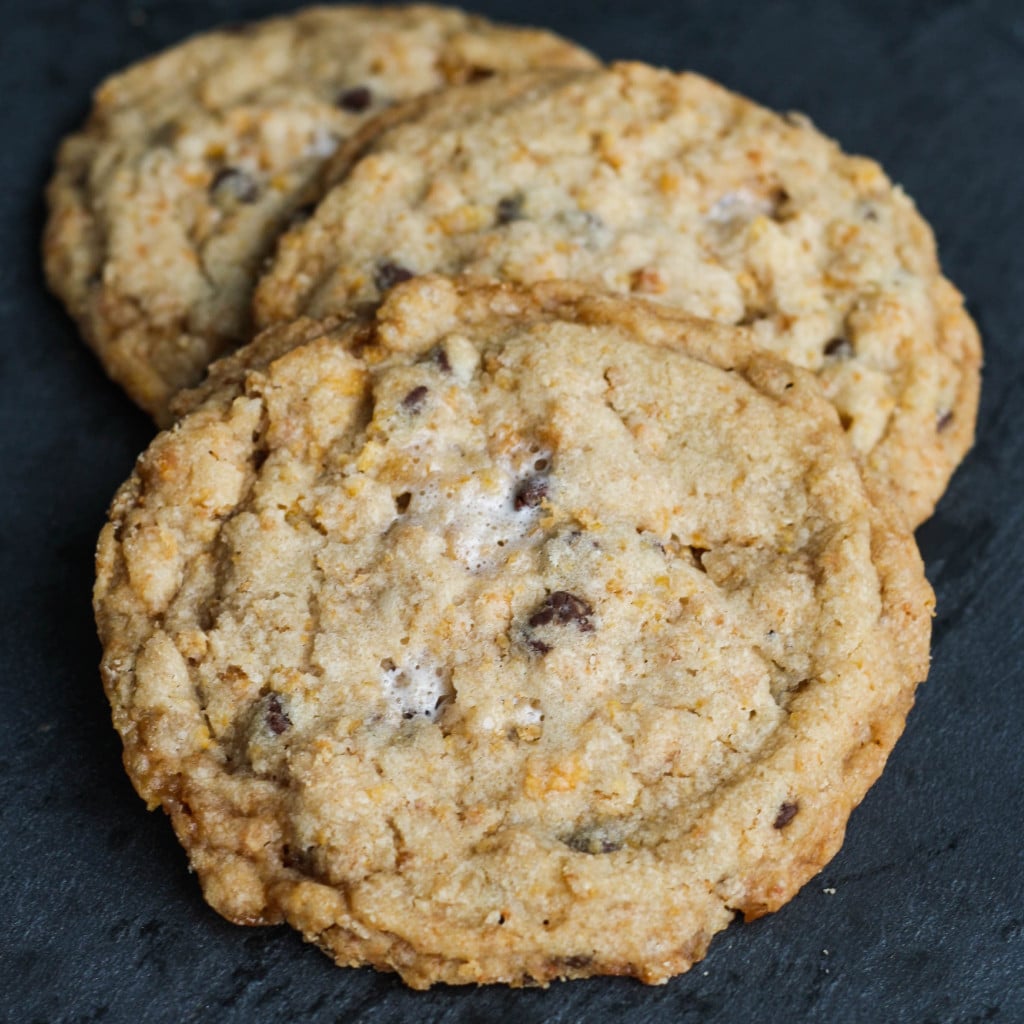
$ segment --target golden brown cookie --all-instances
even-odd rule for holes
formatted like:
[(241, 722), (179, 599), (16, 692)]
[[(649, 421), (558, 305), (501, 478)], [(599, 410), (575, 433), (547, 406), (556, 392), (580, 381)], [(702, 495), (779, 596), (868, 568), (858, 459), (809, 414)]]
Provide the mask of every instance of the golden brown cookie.
[(88, 124), (62, 144), (48, 192), (50, 215), (44, 244), (47, 277), (112, 377), (159, 422), (168, 423), (167, 404), (178, 389), (198, 382), (211, 359), (245, 341), (254, 279), (280, 231), (321, 195), (320, 171), (343, 139), (392, 102), (491, 73), (540, 66), (590, 66), (595, 60), (581, 49), (545, 31), (497, 25), (454, 9), (425, 5), (389, 8), (350, 6), (312, 8), (284, 17), (200, 35), (110, 78), (98, 88)]
[(289, 922), (338, 961), (398, 971), (408, 984), (503, 982), (510, 984), (617, 973), (655, 984), (689, 968), (738, 910), (751, 919), (783, 905), (840, 847), (848, 815), (880, 772), (927, 668), (932, 599), (913, 540), (890, 512), (871, 503), (837, 420), (813, 376), (751, 346), (746, 332), (565, 284), (519, 289), (427, 277), (396, 287), (375, 314), (277, 327), (219, 365), (176, 428), (157, 437), (115, 499), (99, 545), (95, 606), (104, 651), (103, 676), (133, 783), (149, 803), (167, 810), (212, 906), (237, 923)]
[(522, 74), (461, 89), (414, 103), (339, 153), (333, 172), (348, 175), (324, 200), (312, 218), (285, 237), (275, 263), (256, 292), (256, 320), (263, 326), (305, 313), (318, 317), (373, 298), (395, 281), (423, 272), (483, 274), (526, 283), (559, 278), (578, 280), (620, 293), (635, 294), (725, 323), (749, 325), (757, 343), (818, 375), (866, 466), (870, 484), (894, 495), (913, 525), (927, 518), (973, 438), (979, 384), (980, 340), (956, 290), (941, 275), (932, 234), (907, 197), (872, 160), (847, 155), (798, 115), (779, 116), (700, 77), (625, 63), (606, 70)]

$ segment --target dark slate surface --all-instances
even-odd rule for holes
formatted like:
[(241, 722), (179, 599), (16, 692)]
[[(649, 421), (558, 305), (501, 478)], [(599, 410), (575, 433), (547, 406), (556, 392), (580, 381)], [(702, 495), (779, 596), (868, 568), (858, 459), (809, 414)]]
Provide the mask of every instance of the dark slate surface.
[(337, 968), (286, 928), (245, 931), (207, 910), (163, 815), (147, 813), (124, 776), (95, 666), (99, 656), (89, 605), (92, 551), (107, 501), (152, 433), (148, 422), (103, 376), (56, 303), (45, 294), (38, 265), (42, 188), (57, 139), (85, 116), (90, 89), (106, 74), (199, 28), (268, 12), (276, 5), (246, 0), (5, 1), (0, 50), (0, 466), (0, 665), (0, 1016), (15, 1022), (356, 1021), (824, 1021), (951, 1022), (1024, 1020), (1022, 609), (1024, 605), (1024, 360), (1024, 245), (1024, 10), (1017, 0), (964, 2), (661, 0), (480, 3), (491, 16), (542, 23), (580, 39), (606, 58), (628, 57), (703, 71), (775, 107), (803, 109), (847, 147), (880, 158), (936, 227), (946, 270), (965, 292), (985, 335), (987, 364), (978, 443), (919, 539), (938, 598), (932, 673), (885, 775), (854, 815), (843, 852), (786, 909), (769, 919), (728, 929), (693, 972), (659, 989), (613, 979), (557, 985), (546, 992), (496, 989), (408, 992), (392, 977)]

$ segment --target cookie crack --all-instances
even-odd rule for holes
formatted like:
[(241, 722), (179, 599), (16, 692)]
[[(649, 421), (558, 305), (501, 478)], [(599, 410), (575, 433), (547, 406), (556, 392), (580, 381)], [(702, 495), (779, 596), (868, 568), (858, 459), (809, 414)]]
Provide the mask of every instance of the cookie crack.
[[(258, 425), (252, 432), (253, 451), (249, 459), (250, 469), (243, 489), (229, 514), (217, 517), (219, 524), (215, 535), (208, 544), (211, 562), (210, 568), (212, 579), (208, 600), (196, 603), (201, 612), (197, 613), (195, 625), (205, 632), (212, 630), (218, 620), (223, 602), (225, 584), (230, 574), (232, 557), (229, 545), (224, 540), (224, 531), (237, 516), (248, 510), (254, 490), (259, 482), (261, 469), (266, 457), (266, 434), (269, 423), (269, 415), (265, 400), (259, 395), (260, 411)], [(197, 659), (183, 657), (196, 701), (211, 736), (216, 736), (207, 713), (208, 704), (198, 671), (207, 658), (205, 653)], [(185, 586), (185, 573), (167, 608), (173, 607)], [(179, 647), (176, 638), (172, 637), (175, 647)]]
[(327, 577), (317, 557), (313, 557), (312, 566), (316, 579), (307, 592), (307, 614), (311, 617), (303, 655), (303, 670), (319, 678), (323, 677), (323, 667), (316, 663), (315, 658), (316, 641), (321, 632), (322, 616), (322, 608), (318, 593), (326, 588)]

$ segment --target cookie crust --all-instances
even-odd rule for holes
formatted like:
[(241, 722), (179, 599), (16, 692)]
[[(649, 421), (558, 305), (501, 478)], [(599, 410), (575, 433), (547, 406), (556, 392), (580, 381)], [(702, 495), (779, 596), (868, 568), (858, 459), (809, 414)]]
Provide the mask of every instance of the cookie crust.
[(61, 298), (112, 378), (161, 424), (168, 424), (168, 401), (180, 388), (196, 384), (212, 360), (247, 339), (251, 293), (258, 273), (278, 234), (320, 197), (322, 168), (341, 142), (390, 103), (493, 72), (548, 65), (584, 67), (596, 63), (588, 53), (546, 31), (497, 25), (451, 8), (417, 5), (401, 7), (338, 6), (309, 8), (292, 15), (202, 34), (109, 78), (97, 89), (88, 123), (61, 146), (47, 194), (50, 211), (44, 242), (44, 263), (50, 287)]
[(848, 816), (881, 770), (927, 668), (932, 599), (914, 542), (894, 514), (869, 499), (836, 417), (812, 376), (752, 347), (744, 332), (560, 283), (526, 289), (429, 277), (397, 286), (374, 314), (274, 328), (218, 366), (175, 428), (158, 436), (116, 498), (99, 543), (95, 597), (105, 684), (133, 783), (151, 807), (164, 806), (214, 908), (247, 925), (286, 920), (341, 963), (398, 971), (408, 984), (505, 982), (512, 985), (617, 973), (655, 984), (689, 968), (738, 911), (752, 918), (782, 906), (839, 848)]
[(749, 325), (757, 343), (819, 375), (866, 467), (870, 484), (898, 501), (912, 526), (927, 518), (973, 438), (979, 388), (980, 340), (957, 292), (941, 275), (931, 231), (907, 196), (869, 159), (847, 155), (799, 115), (775, 114), (692, 73), (675, 74), (635, 63), (600, 70), (511, 76), (410, 104), (369, 129), (335, 157), (334, 175), (342, 179), (309, 221), (284, 237), (275, 262), (256, 291), (255, 318), (261, 327), (305, 313), (319, 317), (377, 296), (394, 275), (386, 271), (484, 274), (525, 283), (564, 277), (663, 303), (726, 323)]

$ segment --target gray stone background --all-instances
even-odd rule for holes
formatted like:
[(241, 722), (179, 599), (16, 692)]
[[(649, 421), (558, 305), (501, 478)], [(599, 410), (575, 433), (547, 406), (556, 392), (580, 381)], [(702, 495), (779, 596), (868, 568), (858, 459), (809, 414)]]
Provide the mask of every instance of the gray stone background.
[(986, 373), (977, 445), (919, 539), (938, 600), (932, 671), (886, 773), (854, 815), (841, 854), (778, 915), (726, 931), (692, 972), (658, 989), (615, 978), (556, 985), (549, 990), (405, 990), (393, 976), (339, 969), (287, 928), (246, 930), (228, 924), (206, 907), (163, 814), (148, 814), (124, 775), (99, 680), (90, 602), (93, 544), (113, 492), (153, 433), (149, 422), (105, 378), (42, 281), (38, 254), (43, 189), (58, 138), (82, 121), (93, 86), (121, 66), (220, 21), (255, 17), (287, 6), (252, 0), (3, 0), (0, 39), (0, 742), (0, 1019), (18, 1022), (498, 1021), (791, 1022), (951, 1022), (1024, 1020), (1024, 703), (1021, 644), (1024, 601), (1024, 347), (1024, 6), (1019, 0), (960, 2), (669, 0), (481, 2), (476, 9), (495, 18), (541, 24), (574, 37), (605, 58), (625, 57), (704, 72), (772, 107), (803, 110), (846, 148), (879, 158), (935, 227), (946, 272), (966, 294), (985, 338)]

